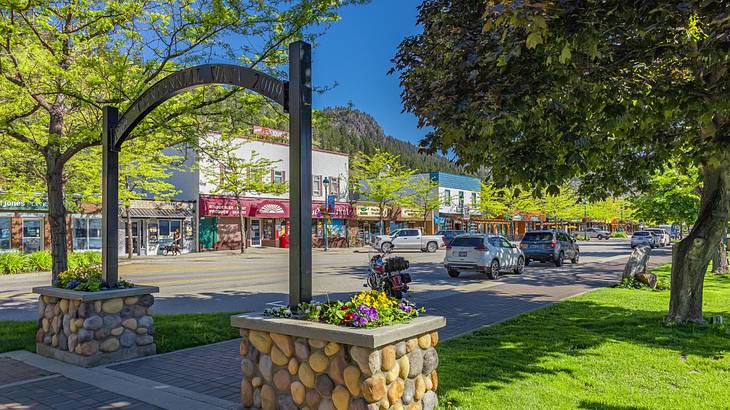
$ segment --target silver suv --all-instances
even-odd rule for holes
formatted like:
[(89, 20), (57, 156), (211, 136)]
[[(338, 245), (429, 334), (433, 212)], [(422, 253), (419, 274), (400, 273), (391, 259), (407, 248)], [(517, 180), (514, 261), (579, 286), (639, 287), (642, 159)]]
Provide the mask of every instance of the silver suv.
[(631, 247), (634, 248), (638, 246), (648, 246), (652, 248), (658, 246), (657, 238), (652, 232), (648, 231), (637, 231), (632, 234), (631, 240)]

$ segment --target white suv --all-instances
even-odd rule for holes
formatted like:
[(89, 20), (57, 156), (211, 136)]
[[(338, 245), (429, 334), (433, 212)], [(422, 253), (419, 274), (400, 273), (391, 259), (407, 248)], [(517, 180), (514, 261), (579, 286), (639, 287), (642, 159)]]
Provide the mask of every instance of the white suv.
[(647, 228), (646, 231), (653, 233), (657, 237), (657, 241), (656, 246), (660, 247), (667, 246), (671, 244), (671, 238), (669, 234), (666, 230), (658, 228)]
[(461, 271), (476, 271), (486, 273), (490, 279), (497, 279), (501, 272), (510, 271), (520, 275), (523, 271), (525, 264), (525, 257), (520, 248), (512, 244), (502, 236), (481, 234), (466, 234), (455, 237), (447, 247), (444, 264), (450, 277), (458, 277)]

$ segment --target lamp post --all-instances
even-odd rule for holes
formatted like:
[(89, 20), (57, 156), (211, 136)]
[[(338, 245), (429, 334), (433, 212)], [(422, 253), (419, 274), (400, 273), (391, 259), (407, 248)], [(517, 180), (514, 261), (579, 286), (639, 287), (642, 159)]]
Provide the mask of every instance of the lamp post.
[(328, 251), (328, 242), (327, 221), (329, 211), (328, 207), (329, 203), (329, 198), (328, 189), (330, 181), (328, 177), (325, 177), (323, 180), (325, 197), (325, 203), (323, 215), (323, 231), (324, 247), (324, 251)]
[(587, 203), (584, 198), (583, 202), (584, 206), (584, 215), (583, 219), (584, 225), (584, 240), (588, 239), (587, 238), (587, 225), (588, 221), (587, 216)]

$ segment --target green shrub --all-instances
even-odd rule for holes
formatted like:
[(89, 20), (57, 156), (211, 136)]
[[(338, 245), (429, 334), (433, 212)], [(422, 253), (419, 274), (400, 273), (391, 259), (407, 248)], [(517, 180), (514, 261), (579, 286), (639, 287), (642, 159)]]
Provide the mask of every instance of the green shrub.
[(52, 268), (52, 257), (49, 251), (38, 251), (33, 253), (24, 255), (27, 260), (27, 269), (34, 272), (41, 271), (50, 271)]
[(0, 274), (16, 274), (26, 272), (28, 271), (28, 258), (24, 255), (18, 252), (8, 252), (0, 254)]
[(92, 266), (101, 264), (101, 252), (91, 252), (77, 252), (68, 254), (68, 269), (70, 270), (78, 268), (87, 268)]
[(610, 235), (611, 238), (628, 238), (628, 235), (624, 232), (612, 232)]

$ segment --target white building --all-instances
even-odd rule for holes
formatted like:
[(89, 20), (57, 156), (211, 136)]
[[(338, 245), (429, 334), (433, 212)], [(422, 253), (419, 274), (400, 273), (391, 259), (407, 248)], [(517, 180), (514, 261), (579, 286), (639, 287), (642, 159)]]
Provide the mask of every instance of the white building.
[[(201, 160), (201, 173), (199, 189), (200, 197), (200, 241), (202, 249), (234, 249), (239, 247), (241, 239), (240, 234), (238, 210), (234, 199), (216, 191), (215, 179), (220, 166)], [(349, 164), (349, 156), (336, 152), (313, 149), (312, 156), (312, 183), (313, 219), (321, 220), (321, 210), (325, 203), (327, 195), (333, 195), (336, 201), (331, 225), (336, 229), (345, 229), (347, 219), (352, 218), (352, 206), (346, 202), (348, 193), (347, 187)], [(252, 246), (282, 246), (281, 238), (287, 236), (289, 219), (289, 194), (260, 194), (251, 192), (240, 201), (245, 218), (248, 243)], [(235, 151), (240, 158), (250, 158), (254, 152), (259, 156), (277, 162), (271, 169), (270, 178), (278, 182), (288, 182), (291, 174), (289, 167), (289, 145), (284, 143), (242, 139), (243, 144)], [(321, 235), (321, 225), (313, 221), (315, 235)]]

